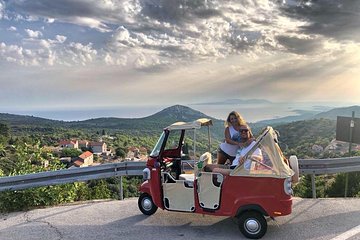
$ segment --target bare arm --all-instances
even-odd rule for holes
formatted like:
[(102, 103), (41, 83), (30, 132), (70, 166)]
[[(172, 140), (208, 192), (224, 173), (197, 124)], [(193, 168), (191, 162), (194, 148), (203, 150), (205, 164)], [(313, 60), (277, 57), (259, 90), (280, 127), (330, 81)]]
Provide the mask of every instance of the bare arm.
[(232, 140), (231, 137), (229, 127), (226, 127), (225, 130), (224, 134), (225, 136), (225, 142), (232, 145), (236, 145), (240, 146), (239, 143), (239, 142)]

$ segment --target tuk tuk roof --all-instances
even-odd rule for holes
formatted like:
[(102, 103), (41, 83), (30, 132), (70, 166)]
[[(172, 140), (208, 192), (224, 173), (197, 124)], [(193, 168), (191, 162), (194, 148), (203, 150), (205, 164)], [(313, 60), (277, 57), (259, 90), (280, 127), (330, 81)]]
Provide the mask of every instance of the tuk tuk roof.
[(212, 120), (210, 119), (205, 118), (201, 118), (191, 122), (176, 122), (165, 128), (165, 129), (170, 130), (178, 130), (195, 129), (199, 129), (203, 126), (208, 126), (212, 125)]

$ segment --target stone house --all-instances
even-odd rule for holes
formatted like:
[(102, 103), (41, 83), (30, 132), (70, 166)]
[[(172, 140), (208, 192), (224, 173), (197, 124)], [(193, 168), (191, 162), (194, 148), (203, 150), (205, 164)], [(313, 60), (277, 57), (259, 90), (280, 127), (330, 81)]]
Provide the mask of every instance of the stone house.
[(59, 142), (59, 146), (62, 148), (73, 148), (77, 149), (79, 148), (78, 141), (79, 140), (62, 140)]
[(85, 167), (89, 166), (93, 164), (93, 153), (89, 152), (91, 151), (87, 151), (83, 153), (74, 161), (74, 166), (79, 167)]
[(105, 142), (90, 142), (90, 144), (89, 144), (91, 148), (93, 153), (99, 155), (103, 153), (106, 153), (107, 149), (107, 146)]

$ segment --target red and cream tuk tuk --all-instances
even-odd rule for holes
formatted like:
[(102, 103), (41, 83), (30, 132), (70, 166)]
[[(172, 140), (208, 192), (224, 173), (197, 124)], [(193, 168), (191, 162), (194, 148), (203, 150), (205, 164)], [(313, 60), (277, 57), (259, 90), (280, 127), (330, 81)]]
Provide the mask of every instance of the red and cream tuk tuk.
[[(165, 128), (148, 159), (146, 167), (143, 172), (144, 181), (140, 187), (141, 194), (138, 200), (138, 206), (142, 213), (148, 215), (154, 214), (158, 208), (165, 210), (223, 216), (229, 216), (238, 218), (238, 225), (240, 230), (247, 238), (256, 239), (260, 238), (267, 232), (267, 222), (265, 217), (273, 218), (290, 214), (292, 210), (292, 183), (298, 179), (298, 166), (296, 156), (291, 156), (290, 161), (285, 158), (278, 145), (277, 134), (271, 127), (267, 127), (256, 140), (256, 144), (245, 156), (247, 161), (251, 161), (250, 167), (245, 168), (243, 163), (230, 171), (228, 175), (212, 172), (204, 172), (204, 165), (212, 163), (211, 153), (206, 152), (197, 157), (196, 152), (196, 147), (201, 148), (196, 142), (197, 133), (202, 126), (207, 126), (208, 143), (210, 147), (210, 133), (209, 128), (212, 123), (211, 119), (199, 119), (192, 122), (177, 122)], [(192, 173), (185, 173), (189, 161), (184, 159), (185, 147), (189, 142), (193, 147), (192, 151), (186, 150), (195, 157)], [(256, 149), (261, 149), (262, 159), (251, 157)]]

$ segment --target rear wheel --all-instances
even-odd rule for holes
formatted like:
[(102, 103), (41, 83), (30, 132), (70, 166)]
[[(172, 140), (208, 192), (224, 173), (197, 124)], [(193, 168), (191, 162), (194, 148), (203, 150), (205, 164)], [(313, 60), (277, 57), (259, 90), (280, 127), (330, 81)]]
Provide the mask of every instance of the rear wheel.
[(157, 210), (158, 208), (154, 203), (150, 195), (146, 193), (142, 193), (139, 198), (138, 201), (138, 206), (141, 212), (146, 215), (150, 215), (154, 214)]
[(239, 217), (239, 229), (245, 237), (252, 239), (258, 239), (264, 236), (267, 230), (267, 224), (266, 220), (262, 214), (258, 212), (254, 211), (243, 212)]

